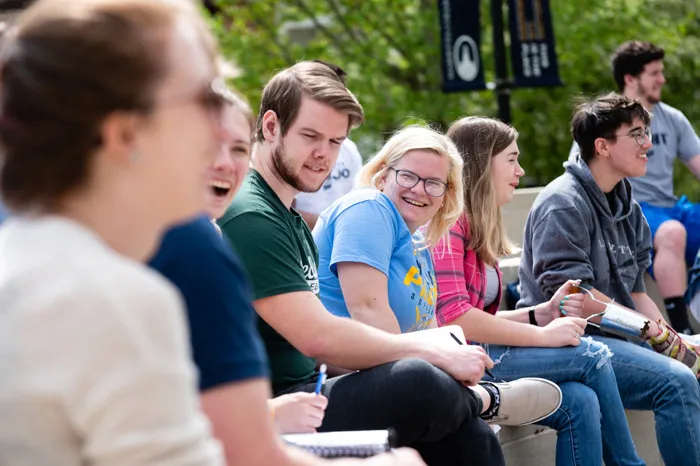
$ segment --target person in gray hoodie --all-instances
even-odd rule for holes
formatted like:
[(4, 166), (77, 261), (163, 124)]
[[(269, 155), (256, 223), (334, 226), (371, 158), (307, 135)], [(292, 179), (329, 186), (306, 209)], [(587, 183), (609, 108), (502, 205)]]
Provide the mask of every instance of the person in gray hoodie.
[[(641, 314), (650, 321), (649, 336), (670, 335), (680, 340), (665, 321), (658, 308), (645, 291), (643, 275), (650, 263), (651, 239), (650, 230), (638, 203), (632, 199), (632, 189), (627, 177), (641, 176), (646, 172), (647, 152), (651, 147), (650, 115), (639, 102), (617, 94), (610, 94), (578, 105), (572, 120), (572, 134), (582, 151), (576, 159), (565, 163), (565, 173), (546, 186), (535, 201), (526, 222), (519, 274), (522, 293), (517, 308), (533, 306), (550, 298), (567, 279), (582, 279), (581, 284), (599, 301), (616, 303)], [(612, 361), (623, 404), (628, 409), (654, 410), (658, 443), (664, 463), (676, 465), (700, 465), (700, 387), (693, 372), (683, 364), (653, 350), (647, 342), (639, 344), (605, 334), (589, 326), (581, 342), (597, 340), (606, 344), (614, 354)], [(603, 305), (586, 298), (584, 316), (602, 310)]]

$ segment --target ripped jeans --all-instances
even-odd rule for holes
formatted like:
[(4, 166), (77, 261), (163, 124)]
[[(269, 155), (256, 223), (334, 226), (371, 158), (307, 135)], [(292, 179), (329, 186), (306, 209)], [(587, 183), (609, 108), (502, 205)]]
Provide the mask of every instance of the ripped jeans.
[(550, 417), (538, 423), (557, 430), (556, 466), (601, 466), (604, 458), (606, 466), (623, 465), (641, 465), (645, 464), (637, 455), (629, 430), (611, 361), (612, 353), (608, 347), (587, 337), (582, 337), (579, 347), (546, 348), (526, 347), (509, 347), (497, 345), (483, 345), (495, 364), (492, 372), (496, 378), (508, 381), (523, 377), (541, 377), (559, 384), (563, 395), (561, 407)]

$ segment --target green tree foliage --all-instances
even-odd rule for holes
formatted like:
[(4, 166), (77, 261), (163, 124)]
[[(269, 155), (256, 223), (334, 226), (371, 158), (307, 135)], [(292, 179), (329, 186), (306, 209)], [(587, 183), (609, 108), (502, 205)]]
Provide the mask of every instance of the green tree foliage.
[[(213, 20), (225, 54), (242, 72), (232, 82), (257, 107), (263, 84), (278, 70), (303, 59), (321, 59), (338, 64), (348, 72), (348, 84), (366, 109), (366, 123), (352, 134), (367, 158), (392, 131), (408, 122), (425, 121), (444, 129), (454, 120), (465, 115), (496, 115), (495, 97), (491, 91), (446, 94), (441, 91), (441, 66), (438, 9), (435, 0), (221, 0), (221, 11)], [(683, 110), (694, 125), (700, 125), (700, 88), (697, 84), (700, 77), (700, 5), (698, 0), (559, 0), (551, 1), (561, 78), (566, 85), (556, 88), (516, 89), (511, 93), (513, 124), (519, 130), (522, 161), (528, 173), (527, 184), (544, 184), (560, 174), (571, 144), (568, 125), (574, 100), (579, 95), (591, 95), (615, 89), (609, 66), (609, 55), (622, 42), (631, 39), (649, 40), (664, 47), (667, 51), (665, 101)], [(493, 53), (488, 0), (482, 0), (482, 59), (485, 64), (487, 81), (493, 80)], [(685, 192), (700, 201), (700, 183), (684, 168), (677, 171), (677, 190)], [(305, 34), (298, 33), (300, 23), (310, 26)]]

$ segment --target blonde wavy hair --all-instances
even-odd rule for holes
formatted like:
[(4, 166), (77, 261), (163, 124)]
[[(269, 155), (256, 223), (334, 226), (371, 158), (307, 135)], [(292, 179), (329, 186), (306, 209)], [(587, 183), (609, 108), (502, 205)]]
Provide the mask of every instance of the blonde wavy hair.
[(494, 265), (499, 258), (510, 254), (513, 247), (505, 232), (502, 222), (501, 210), (497, 203), (495, 191), (491, 179), (491, 162), (493, 157), (503, 151), (518, 138), (518, 133), (513, 127), (495, 119), (483, 117), (467, 117), (454, 122), (448, 130), (447, 135), (456, 145), (463, 158), (464, 183), (470, 188), (464, 192), (464, 212), (469, 222), (469, 230), (470, 234), (469, 245), (486, 264)]
[(356, 182), (358, 187), (371, 187), (379, 189), (382, 181), (386, 178), (389, 168), (394, 166), (407, 152), (415, 150), (429, 150), (449, 159), (449, 171), (447, 181), (448, 186), (443, 198), (441, 207), (429, 222), (425, 231), (426, 247), (431, 247), (448, 234), (450, 229), (456, 222), (463, 210), (463, 202), (462, 159), (456, 147), (448, 137), (432, 129), (421, 126), (412, 125), (398, 131), (388, 140), (377, 154), (365, 164), (359, 174)]

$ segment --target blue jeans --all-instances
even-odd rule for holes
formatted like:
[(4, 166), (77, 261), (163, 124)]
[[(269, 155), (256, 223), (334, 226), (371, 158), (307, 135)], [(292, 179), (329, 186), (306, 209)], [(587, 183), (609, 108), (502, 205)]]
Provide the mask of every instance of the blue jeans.
[(495, 377), (508, 381), (523, 377), (541, 377), (559, 384), (563, 395), (562, 405), (558, 411), (539, 423), (557, 430), (556, 466), (600, 466), (604, 458), (606, 466), (623, 465), (644, 465), (643, 461), (637, 455), (631, 436), (620, 397), (608, 347), (584, 336), (579, 347), (543, 348), (484, 345), (495, 365), (492, 371)]
[(700, 386), (692, 372), (684, 365), (668, 357), (656, 353), (646, 344), (641, 345), (611, 338), (595, 336), (593, 338), (608, 345), (614, 354), (612, 362), (623, 404), (627, 409), (642, 410), (653, 410), (655, 416), (657, 441), (664, 462), (668, 465), (681, 466), (700, 465)]

